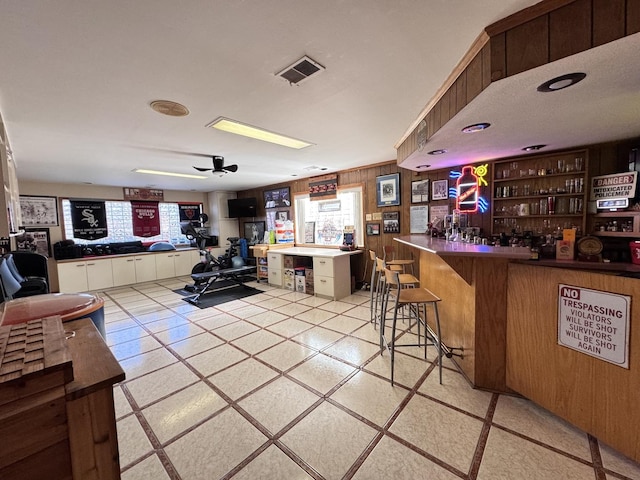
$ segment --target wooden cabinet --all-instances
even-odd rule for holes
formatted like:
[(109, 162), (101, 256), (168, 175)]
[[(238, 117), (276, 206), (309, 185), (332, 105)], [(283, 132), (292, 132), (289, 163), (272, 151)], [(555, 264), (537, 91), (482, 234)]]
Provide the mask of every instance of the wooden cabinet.
[(135, 269), (136, 273), (136, 278), (135, 283), (140, 283), (145, 282), (152, 281), (156, 279), (156, 266), (155, 255), (136, 255), (134, 258)]
[(172, 252), (160, 253), (155, 254), (156, 270), (156, 279), (170, 278), (175, 276), (175, 270), (174, 257), (175, 253), (171, 251)]
[(88, 289), (91, 290), (96, 290), (110, 288), (114, 286), (111, 259), (101, 259), (99, 260), (86, 261), (86, 270)]
[(492, 234), (509, 233), (515, 231), (518, 235), (530, 230), (535, 236), (550, 233), (560, 229), (576, 227), (579, 233), (585, 232), (587, 182), (586, 175), (588, 158), (586, 149), (553, 154), (525, 157), (520, 157), (494, 163), (494, 171), (492, 203)]
[(174, 262), (174, 276), (186, 276), (191, 274), (192, 269), (196, 263), (200, 262), (200, 253), (196, 250), (187, 250), (185, 251), (178, 251), (174, 252), (173, 258)]
[(587, 233), (597, 236), (606, 237), (640, 238), (640, 211), (621, 211), (619, 212), (605, 212), (594, 214), (589, 216), (589, 227)]

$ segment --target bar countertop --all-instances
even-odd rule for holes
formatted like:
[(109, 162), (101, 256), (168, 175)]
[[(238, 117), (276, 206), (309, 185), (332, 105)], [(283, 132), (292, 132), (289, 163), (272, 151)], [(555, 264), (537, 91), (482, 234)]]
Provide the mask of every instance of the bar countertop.
[(493, 257), (505, 259), (521, 259), (528, 260), (531, 254), (529, 248), (519, 247), (498, 247), (460, 242), (453, 242), (423, 234), (413, 234), (393, 238), (397, 242), (444, 257), (445, 256), (472, 256)]

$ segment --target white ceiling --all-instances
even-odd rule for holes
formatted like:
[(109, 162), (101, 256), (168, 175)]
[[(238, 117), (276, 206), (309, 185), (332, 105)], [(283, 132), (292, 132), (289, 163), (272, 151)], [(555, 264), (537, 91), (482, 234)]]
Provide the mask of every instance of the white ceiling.
[[(324, 173), (304, 169), (315, 165), (329, 172), (395, 159), (395, 144), (441, 85), (485, 26), (537, 2), (529, 0), (282, 0), (273, 1), (171, 0), (113, 0), (107, 1), (33, 0), (3, 2), (0, 20), (0, 106), (21, 181), (59, 182), (204, 191), (246, 189)], [(316, 145), (299, 151), (204, 128), (220, 115), (312, 142)], [(211, 160), (189, 154), (224, 155), (227, 163), (240, 165), (237, 173), (194, 180), (131, 173), (135, 167), (195, 174), (192, 165), (209, 167)], [(306, 54), (327, 69), (297, 87), (273, 75)], [(192, 113), (182, 118), (163, 116), (150, 109), (149, 103), (160, 98), (183, 103)], [(504, 102), (499, 105), (512, 116), (508, 124), (533, 116), (529, 104), (510, 110), (512, 94), (501, 93)], [(627, 133), (639, 134), (638, 112), (628, 102), (637, 101), (637, 95), (625, 98)], [(475, 102), (463, 112), (480, 121), (492, 121), (481, 115), (496, 102), (489, 100), (488, 105)], [(540, 132), (524, 142), (564, 146)], [(612, 120), (604, 103), (592, 98), (601, 108), (600, 119), (607, 124)], [(581, 122), (582, 138), (595, 138), (588, 134), (595, 125)], [(633, 81), (638, 84), (637, 58), (633, 57)], [(536, 112), (536, 123), (550, 123)], [(552, 129), (558, 134), (564, 125), (554, 124)], [(497, 141), (509, 140), (504, 130)], [(443, 148), (453, 148), (444, 137)], [(490, 86), (499, 91), (501, 81)], [(631, 72), (614, 70), (625, 76)]]

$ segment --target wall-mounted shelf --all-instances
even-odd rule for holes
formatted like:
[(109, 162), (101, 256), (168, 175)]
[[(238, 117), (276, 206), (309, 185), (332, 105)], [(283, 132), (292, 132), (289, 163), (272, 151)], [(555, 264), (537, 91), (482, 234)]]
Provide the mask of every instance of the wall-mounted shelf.
[[(640, 211), (617, 211), (615, 212), (603, 212), (589, 215), (589, 220), (590, 234), (595, 236), (625, 238), (640, 238)], [(619, 222), (618, 228), (626, 228), (628, 231), (608, 231), (607, 227), (614, 222)], [(596, 228), (601, 223), (603, 223), (604, 231)], [(630, 231), (628, 226), (630, 221)]]

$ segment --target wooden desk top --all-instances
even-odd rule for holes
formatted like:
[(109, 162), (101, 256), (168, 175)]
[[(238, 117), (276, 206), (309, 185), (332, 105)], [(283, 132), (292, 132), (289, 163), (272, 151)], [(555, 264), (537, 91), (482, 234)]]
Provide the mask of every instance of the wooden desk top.
[(67, 344), (72, 356), (74, 380), (66, 385), (66, 400), (74, 400), (104, 388), (109, 387), (125, 379), (125, 373), (91, 320), (86, 318), (65, 322), (64, 327), (67, 334), (72, 332), (76, 334), (67, 340)]

